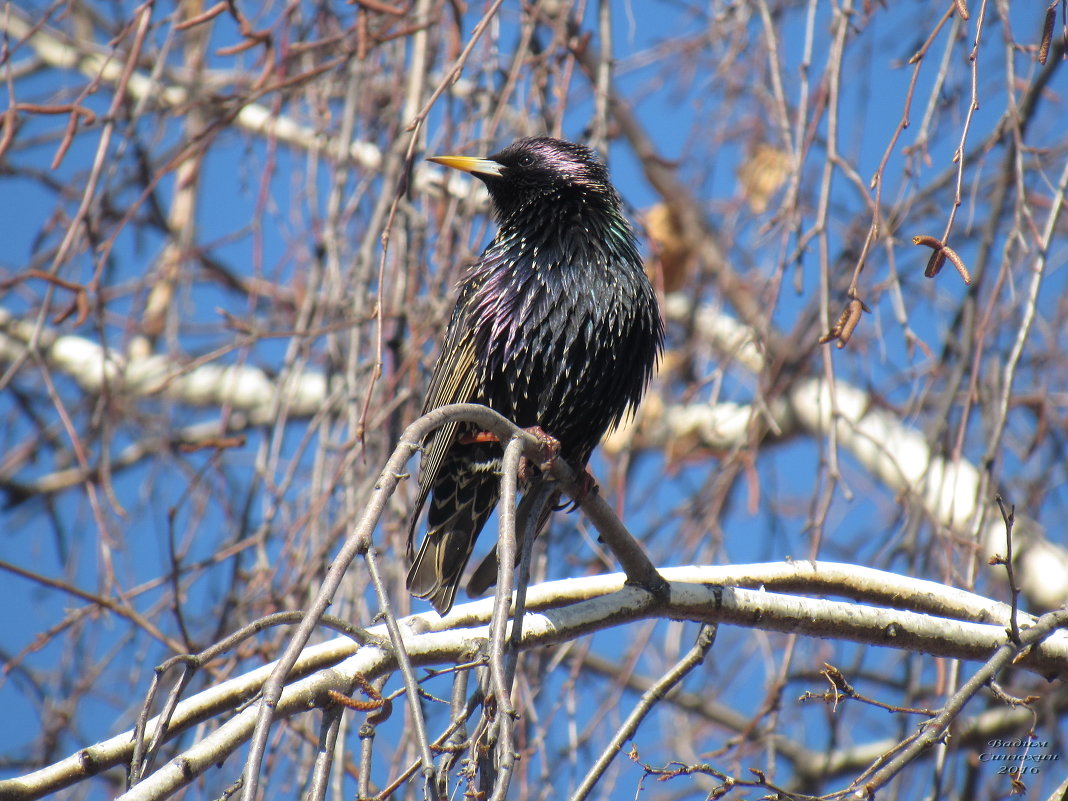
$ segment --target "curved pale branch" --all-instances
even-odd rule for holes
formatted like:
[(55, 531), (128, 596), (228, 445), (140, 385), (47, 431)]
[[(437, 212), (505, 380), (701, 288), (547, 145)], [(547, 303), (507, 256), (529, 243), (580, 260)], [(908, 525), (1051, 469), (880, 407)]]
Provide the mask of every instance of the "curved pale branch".
[[(627, 585), (623, 573), (545, 583), (529, 588), (521, 645), (524, 650), (562, 643), (583, 635), (654, 616), (707, 623), (721, 623), (851, 641), (963, 659), (985, 660), (1006, 645), (1009, 607), (954, 588), (884, 572), (833, 563), (801, 562), (723, 567), (694, 566), (662, 569), (670, 594), (664, 606), (651, 613), (646, 591)], [(358, 676), (371, 681), (397, 669), (389, 650), (341, 638), (303, 650), (293, 671), (306, 677), (286, 684), (275, 709), (278, 717), (287, 717), (327, 703), (326, 690), (347, 693)], [(489, 640), (493, 598), (456, 606), (445, 619), (429, 612), (400, 620), (406, 652), (415, 666), (447, 665), (462, 661), (474, 643)], [(256, 725), (257, 706), (244, 709), (133, 788), (124, 798), (160, 798), (188, 783), (246, 743)], [(21, 778), (0, 782), (0, 797), (15, 799), (38, 798), (123, 763), (132, 753), (132, 732), (126, 732)], [(169, 733), (171, 738), (208, 718), (233, 709), (258, 691), (275, 667), (273, 663), (195, 695), (177, 706)], [(1058, 630), (1026, 650), (1015, 666), (1049, 676), (1068, 673), (1068, 632)], [(776, 587), (868, 599), (867, 604), (817, 599), (767, 590)], [(923, 612), (875, 606), (892, 601)], [(1021, 627), (1025, 632), (1037, 619), (1022, 614)], [(381, 624), (368, 632), (384, 639), (387, 629)], [(765, 590), (731, 586), (739, 581)], [(147, 726), (151, 733), (159, 723), (156, 718)]]
[[(644, 448), (700, 447), (715, 451), (728, 451), (748, 444), (753, 416), (764, 413), (779, 436), (786, 437), (798, 431), (828, 437), (833, 425), (839, 447), (846, 449), (881, 484), (896, 495), (904, 495), (918, 502), (943, 533), (964, 534), (977, 513), (980, 470), (968, 459), (955, 460), (934, 451), (925, 434), (905, 421), (892, 409), (878, 403), (871, 393), (838, 379), (832, 386), (821, 377), (796, 378), (788, 391), (759, 408), (743, 403), (664, 403), (655, 398), (645, 406), (630, 428), (615, 433), (606, 444), (611, 450), (627, 443)], [(1014, 548), (1021, 591), (1039, 609), (1053, 609), (1068, 600), (1068, 551), (1048, 540), (1035, 522), (1021, 519)], [(664, 304), (667, 318), (681, 320), (694, 316), (694, 330), (724, 357), (756, 374), (765, 367), (756, 333), (710, 305), (694, 309), (690, 299), (676, 294)], [(985, 559), (1004, 551), (1004, 528), (999, 514), (987, 514), (981, 542)], [(982, 502), (996, 510), (993, 497)]]

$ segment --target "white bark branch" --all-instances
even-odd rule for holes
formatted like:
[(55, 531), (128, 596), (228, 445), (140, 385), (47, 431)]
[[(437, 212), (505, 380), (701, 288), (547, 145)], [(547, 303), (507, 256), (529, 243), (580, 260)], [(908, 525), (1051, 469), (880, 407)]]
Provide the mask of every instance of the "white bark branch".
[[(857, 642), (980, 661), (1005, 644), (1009, 606), (944, 585), (845, 564), (796, 562), (717, 567), (695, 566), (663, 569), (662, 573), (670, 583), (670, 600), (655, 614), (678, 620), (716, 622)], [(529, 589), (522, 648), (545, 647), (648, 616), (648, 595), (626, 584), (622, 573), (549, 582)], [(326, 689), (348, 693), (357, 674), (371, 681), (396, 669), (391, 654), (377, 646), (362, 646), (341, 637), (306, 649), (295, 666), (298, 673), (315, 672), (287, 686), (277, 706), (279, 717), (295, 715), (322, 704)], [(457, 606), (444, 619), (431, 612), (401, 620), (406, 648), (414, 665), (453, 664), (470, 651), (473, 642), (488, 639), (493, 598)], [(242, 710), (121, 797), (128, 800), (166, 797), (245, 744), (254, 727), (257, 706)], [(125, 732), (21, 778), (0, 781), (0, 798), (34, 799), (91, 777), (130, 758), (132, 732)], [(274, 668), (272, 663), (194, 695), (177, 706), (169, 733), (171, 737), (200, 722), (232, 710), (256, 693)], [(1068, 631), (1058, 631), (1028, 651), (1017, 665), (1048, 677), (1068, 673)], [(768, 588), (845, 596), (868, 601), (879, 606), (790, 595)], [(1020, 615), (1022, 629), (1034, 623), (1033, 616)], [(386, 637), (384, 625), (369, 630), (371, 635)], [(159, 722), (149, 721), (149, 736)]]
[[(321, 410), (331, 392), (326, 375), (306, 370), (285, 380), (276, 380), (261, 369), (251, 366), (204, 364), (189, 369), (179, 365), (171, 358), (163, 355), (126, 356), (81, 336), (58, 334), (46, 328), (38, 339), (38, 352), (51, 369), (73, 379), (85, 392), (96, 394), (106, 389), (132, 397), (163, 397), (175, 402), (195, 406), (226, 407), (246, 413), (253, 424), (271, 422), (276, 414), (280, 394), (289, 417), (308, 417)], [(33, 335), (34, 322), (16, 318), (0, 307), (0, 362), (12, 362), (24, 355)], [(338, 378), (334, 389), (343, 389)]]
[[(965, 536), (978, 508), (979, 469), (965, 458), (955, 462), (933, 451), (922, 431), (904, 423), (894, 411), (874, 404), (869, 393), (840, 380), (832, 388), (819, 376), (797, 379), (788, 393), (775, 399), (766, 407), (773, 425), (783, 434), (802, 430), (825, 438), (834, 424), (838, 446), (845, 449), (892, 493), (914, 497), (942, 532)], [(665, 404), (653, 396), (630, 427), (613, 434), (606, 445), (611, 449), (631, 440), (640, 447), (672, 448), (677, 442), (722, 451), (744, 446), (749, 441), (752, 416), (761, 412), (751, 405), (740, 403), (705, 403)], [(1053, 609), (1068, 601), (1068, 551), (1050, 542), (1036, 523), (1018, 515), (1014, 544), (1017, 578), (1025, 595), (1036, 608)], [(667, 297), (664, 307), (665, 317), (679, 321), (694, 318), (694, 330), (710, 347), (755, 374), (765, 365), (755, 332), (710, 305), (693, 310), (692, 299), (679, 294)], [(1004, 526), (991, 497), (981, 501), (991, 506), (980, 542), (984, 559), (1005, 551)]]

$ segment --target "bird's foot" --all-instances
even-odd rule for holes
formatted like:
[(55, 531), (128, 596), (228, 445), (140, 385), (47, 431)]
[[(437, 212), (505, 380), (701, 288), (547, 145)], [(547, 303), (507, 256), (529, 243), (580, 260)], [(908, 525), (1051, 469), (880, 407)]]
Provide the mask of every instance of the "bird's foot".
[(559, 440), (546, 432), (540, 426), (532, 426), (523, 430), (537, 439), (539, 443), (541, 450), (539, 457), (538, 467), (543, 471), (549, 471), (559, 454), (561, 447)]
[[(537, 439), (539, 451), (536, 458), (532, 460), (526, 457), (521, 460), (519, 474), (520, 481), (527, 482), (539, 473), (548, 473), (559, 454), (561, 446), (558, 440), (538, 426), (532, 426), (523, 430)], [(495, 433), (487, 431), (468, 431), (459, 435), (457, 442), (461, 445), (469, 445), (485, 443), (501, 443), (500, 439)]]
[(525, 458), (521, 461), (519, 476), (520, 480), (526, 482), (535, 476), (534, 468), (541, 473), (548, 473), (551, 469), (553, 464), (558, 457), (561, 447), (560, 442), (554, 437), (546, 432), (540, 426), (532, 426), (523, 430), (537, 439), (539, 443), (539, 451), (536, 461)]
[(597, 494), (599, 491), (599, 487), (595, 479), (589, 471), (588, 468), (584, 468), (582, 473), (577, 480), (577, 490), (576, 495), (572, 497), (570, 501), (557, 506), (556, 510), (563, 510), (568, 513), (573, 511), (579, 507), (585, 498), (592, 494)]

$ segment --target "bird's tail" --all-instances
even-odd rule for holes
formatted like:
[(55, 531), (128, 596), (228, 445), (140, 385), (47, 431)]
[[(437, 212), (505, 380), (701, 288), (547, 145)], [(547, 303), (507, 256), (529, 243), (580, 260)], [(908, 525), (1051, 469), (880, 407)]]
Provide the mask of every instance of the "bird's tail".
[[(453, 604), (456, 592), (478, 536), (497, 503), (499, 491), (499, 478), (495, 471), (466, 469), (456, 470), (445, 469), (440, 472), (434, 485), (427, 522), (428, 530), (413, 560), (407, 576), (407, 588), (412, 595), (428, 599), (441, 616), (447, 614)], [(412, 524), (414, 528), (418, 521), (417, 517)]]
[[(531, 502), (539, 504), (537, 525), (533, 529), (535, 538), (543, 531), (550, 516), (555, 509), (559, 496), (559, 491), (549, 487), (545, 488), (552, 493), (545, 499), (538, 499), (534, 496), (545, 487), (544, 479), (539, 477), (534, 480), (534, 484), (524, 492), (524, 499), (517, 513), (516, 550), (516, 566), (519, 562), (524, 548), (524, 540), (530, 529), (521, 525), (526, 516), (532, 512)], [(481, 596), (496, 583), (498, 574), (498, 564), (497, 545), (492, 549), (472, 573), (466, 588), (468, 595), (474, 597)]]

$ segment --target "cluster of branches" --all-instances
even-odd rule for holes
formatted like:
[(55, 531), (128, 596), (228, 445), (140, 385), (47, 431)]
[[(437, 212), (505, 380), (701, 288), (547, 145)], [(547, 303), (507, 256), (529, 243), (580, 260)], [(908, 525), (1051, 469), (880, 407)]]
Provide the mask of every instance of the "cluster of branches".
[[(411, 797), (629, 797), (656, 780), (689, 798), (758, 792), (785, 798), (893, 795), (974, 798), (1064, 790), (1051, 758), (1065, 734), (1066, 615), (1068, 556), (1062, 543), (1066, 362), (1063, 323), (1068, 140), (1063, 125), (1065, 39), (1056, 34), (1056, 12), (958, 0), (906, 9), (821, 3), (661, 4), (631, 20), (614, 4), (357, 0), (354, 4), (23, 5), (2, 10), (0, 175), (17, 229), (0, 262), (0, 393), (3, 593), (27, 614), (0, 637), (0, 705), (25, 721), (0, 737), (0, 797), (32, 798), (74, 785), (83, 796), (170, 797), (191, 785), (197, 795)], [(604, 150), (643, 234), (669, 333), (669, 350), (640, 415), (606, 441), (595, 466), (602, 488), (536, 543), (524, 526), (573, 481), (567, 464), (518, 498), (515, 468), (537, 445), (485, 409), (457, 408), (418, 418), (428, 367), (452, 305), (454, 283), (491, 228), (477, 186), (424, 165), (425, 152), (486, 153), (520, 134), (583, 138)], [(447, 617), (414, 612), (404, 584), (411, 467), (423, 435), (451, 414), (476, 420), (508, 444), (499, 525), (501, 567), (495, 599), (460, 605)]]

